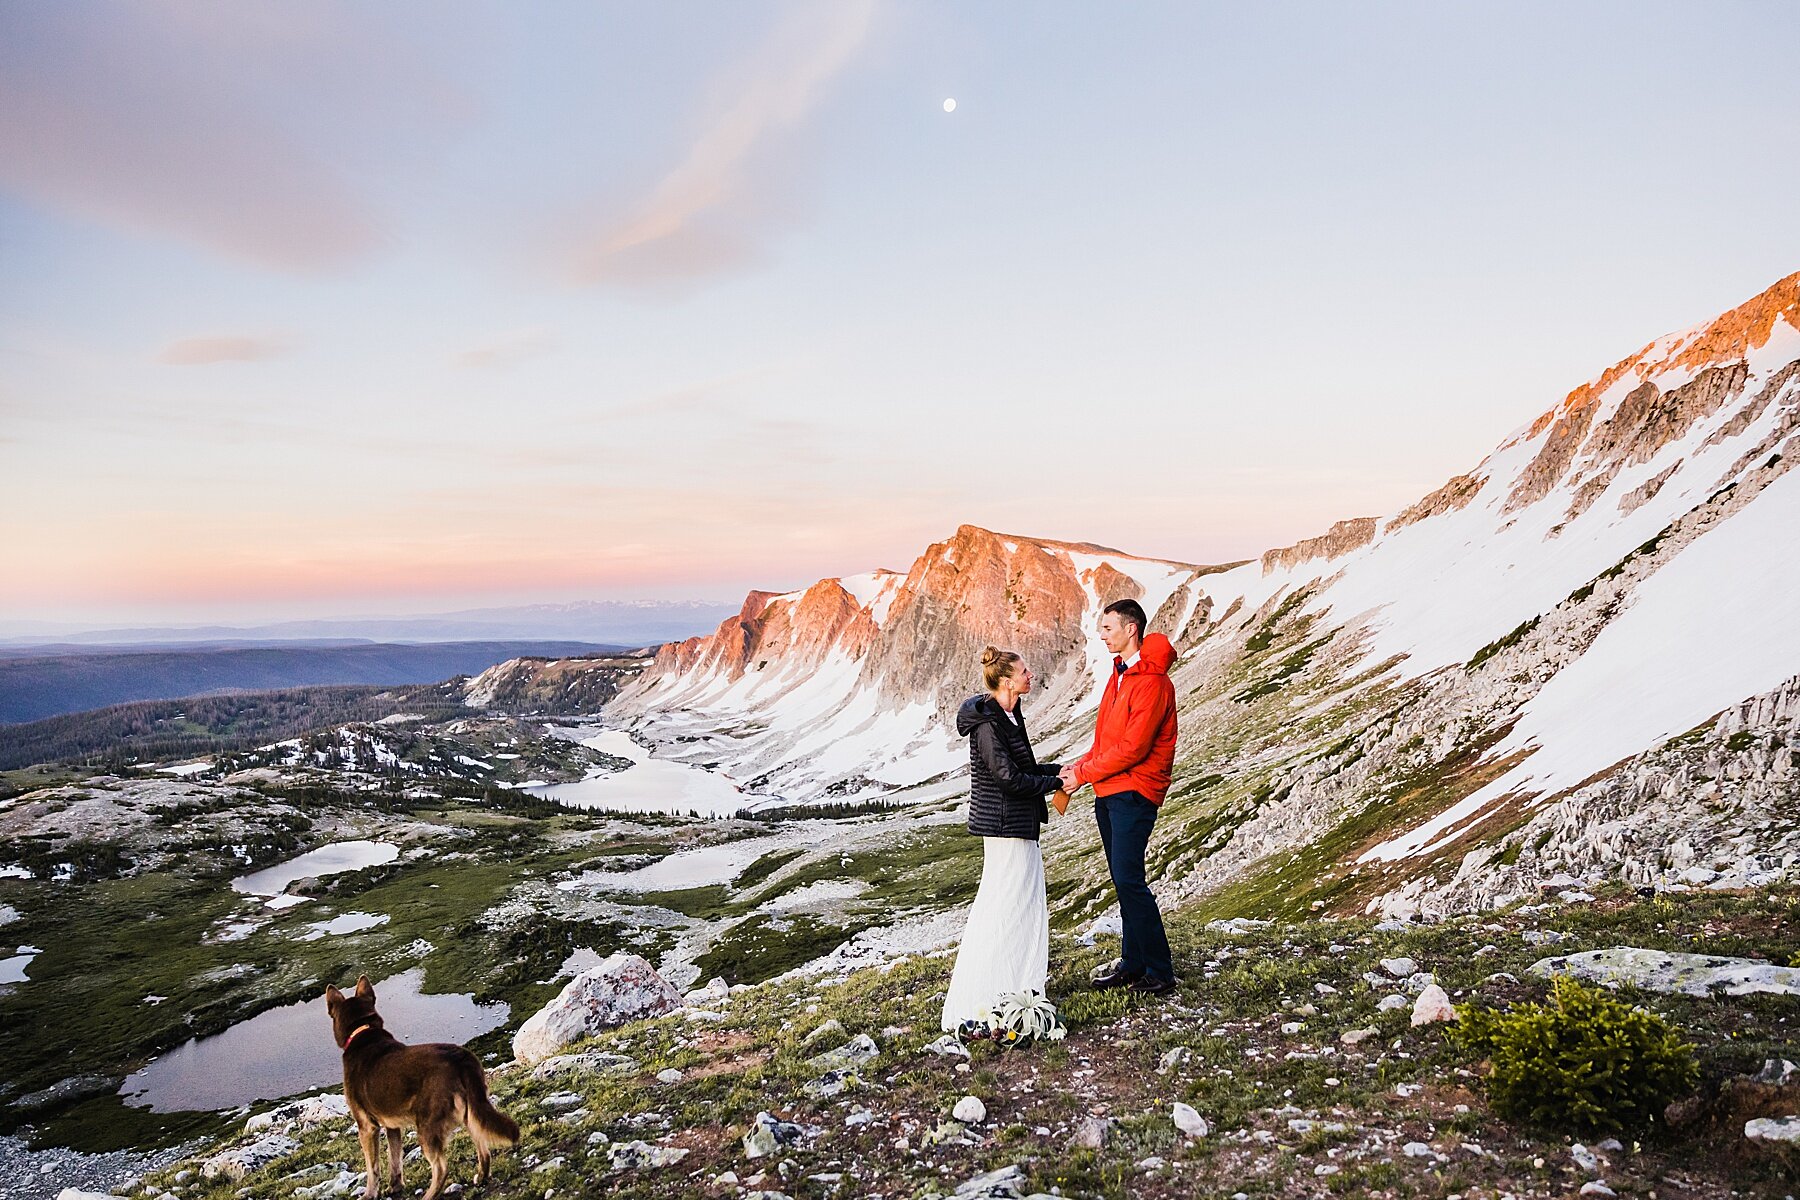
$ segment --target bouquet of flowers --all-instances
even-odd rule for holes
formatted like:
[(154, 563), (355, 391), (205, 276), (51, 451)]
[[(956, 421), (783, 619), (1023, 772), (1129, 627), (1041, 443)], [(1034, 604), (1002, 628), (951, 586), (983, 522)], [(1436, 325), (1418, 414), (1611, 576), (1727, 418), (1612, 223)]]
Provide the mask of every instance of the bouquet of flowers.
[(1012, 1045), (1027, 1041), (1058, 1041), (1066, 1037), (1067, 1029), (1056, 1008), (1045, 996), (1034, 990), (1002, 995), (987, 1014), (985, 1025), (977, 1021), (964, 1022), (963, 1038), (992, 1040), (1004, 1045)]

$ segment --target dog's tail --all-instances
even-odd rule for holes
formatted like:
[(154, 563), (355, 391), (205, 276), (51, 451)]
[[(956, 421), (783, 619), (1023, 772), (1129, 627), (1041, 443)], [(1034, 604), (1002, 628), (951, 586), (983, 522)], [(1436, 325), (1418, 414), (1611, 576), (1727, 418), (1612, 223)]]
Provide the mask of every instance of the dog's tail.
[(475, 1139), (483, 1144), (514, 1145), (520, 1140), (520, 1128), (514, 1120), (494, 1107), (489, 1097), (484, 1072), (476, 1064), (467, 1082), (466, 1102), (468, 1118), (466, 1123)]

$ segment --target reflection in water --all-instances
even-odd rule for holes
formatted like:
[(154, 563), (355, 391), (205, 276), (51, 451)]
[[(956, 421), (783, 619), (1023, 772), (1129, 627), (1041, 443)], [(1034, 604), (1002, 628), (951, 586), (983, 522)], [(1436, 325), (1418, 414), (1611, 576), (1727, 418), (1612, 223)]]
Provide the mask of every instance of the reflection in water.
[[(724, 775), (687, 764), (654, 758), (621, 730), (606, 730), (578, 738), (579, 742), (607, 754), (628, 759), (633, 766), (613, 773), (598, 773), (580, 781), (526, 789), (533, 794), (576, 808), (628, 812), (697, 813), (708, 817), (731, 816), (752, 800)], [(585, 731), (564, 729), (556, 731), (568, 737)]]
[(399, 846), (367, 840), (354, 840), (324, 846), (277, 865), (234, 879), (231, 886), (239, 892), (264, 896), (279, 896), (293, 880), (309, 877), (320, 877), (394, 861), (399, 855)]
[[(185, 1043), (130, 1076), (119, 1089), (128, 1104), (162, 1112), (230, 1109), (257, 1100), (276, 1099), (328, 1086), (342, 1079), (341, 1055), (334, 1040), (323, 994), (314, 999), (268, 1010), (217, 1035)], [(388, 1031), (404, 1042), (465, 1042), (502, 1024), (510, 1011), (504, 1003), (476, 1005), (470, 994), (420, 995), (421, 970), (416, 968), (376, 984), (377, 1006)]]

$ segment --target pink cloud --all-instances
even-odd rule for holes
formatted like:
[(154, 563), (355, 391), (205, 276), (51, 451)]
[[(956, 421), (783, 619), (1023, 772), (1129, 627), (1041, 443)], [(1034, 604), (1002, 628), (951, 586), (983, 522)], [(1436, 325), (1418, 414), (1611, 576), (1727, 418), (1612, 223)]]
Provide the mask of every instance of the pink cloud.
[(385, 245), (384, 220), (359, 190), (361, 138), (381, 139), (442, 117), (445, 91), (421, 77), (404, 54), (390, 54), (355, 11), (323, 6), (174, 5), (9, 6), (0, 20), (0, 187), (47, 211), (137, 235), (173, 237), (240, 260), (291, 272), (327, 270), (361, 259)]
[(738, 78), (720, 89), (725, 98), (684, 157), (631, 211), (587, 223), (555, 250), (561, 274), (577, 284), (606, 284), (642, 288), (678, 286), (744, 266), (757, 257), (761, 243), (792, 216), (791, 207), (778, 201), (779, 179), (789, 173), (772, 162), (784, 141), (822, 101), (830, 84), (853, 60), (868, 37), (876, 13), (872, 0), (835, 0), (785, 24), (749, 57)]
[(155, 358), (162, 364), (186, 366), (255, 361), (276, 357), (286, 351), (286, 345), (276, 338), (229, 335), (186, 337), (170, 343)]

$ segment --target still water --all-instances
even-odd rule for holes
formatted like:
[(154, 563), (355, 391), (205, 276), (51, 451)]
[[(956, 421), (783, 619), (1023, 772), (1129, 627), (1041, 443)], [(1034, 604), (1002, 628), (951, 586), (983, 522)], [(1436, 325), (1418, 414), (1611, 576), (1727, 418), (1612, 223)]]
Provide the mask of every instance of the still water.
[[(165, 1054), (125, 1080), (119, 1091), (128, 1104), (158, 1112), (221, 1110), (319, 1089), (342, 1081), (341, 1053), (336, 1046), (321, 987), (319, 997), (265, 1011), (216, 1035), (191, 1041)], [(509, 1013), (506, 1004), (477, 1005), (469, 994), (420, 995), (421, 970), (415, 968), (376, 984), (377, 1006), (389, 1032), (404, 1042), (465, 1042), (504, 1023)]]
[(731, 816), (755, 799), (722, 774), (691, 765), (653, 757), (621, 730), (558, 729), (553, 732), (608, 754), (630, 760), (631, 766), (619, 772), (597, 773), (580, 781), (529, 788), (530, 793), (576, 808), (624, 812), (697, 813), (708, 818)]

